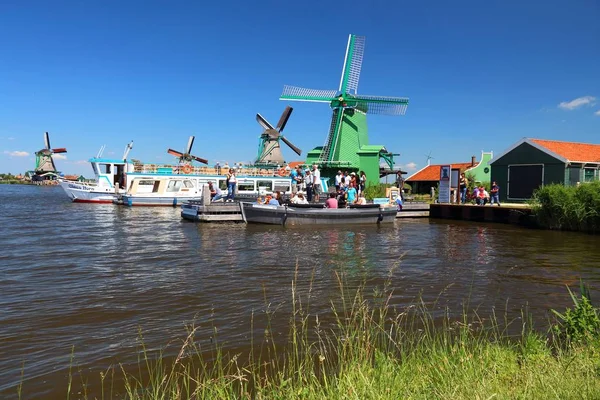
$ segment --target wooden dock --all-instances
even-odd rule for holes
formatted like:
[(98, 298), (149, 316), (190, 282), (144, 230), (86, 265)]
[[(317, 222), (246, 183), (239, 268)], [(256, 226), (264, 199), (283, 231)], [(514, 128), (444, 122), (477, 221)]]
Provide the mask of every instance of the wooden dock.
[(426, 218), (430, 216), (430, 203), (412, 202), (408, 202), (403, 205), (402, 211), (398, 211), (396, 218)]
[(488, 205), (482, 206), (467, 204), (468, 205), (448, 204), (432, 204), (430, 208), (430, 214), (431, 218), (453, 219), (458, 220), (485, 222), (494, 222), (525, 225), (530, 224), (531, 214), (531, 209), (526, 205), (515, 204), (513, 205), (492, 206)]
[(233, 202), (225, 203), (217, 202), (209, 205), (191, 204), (182, 206), (181, 216), (185, 219), (196, 222), (243, 222), (240, 206), (240, 202)]

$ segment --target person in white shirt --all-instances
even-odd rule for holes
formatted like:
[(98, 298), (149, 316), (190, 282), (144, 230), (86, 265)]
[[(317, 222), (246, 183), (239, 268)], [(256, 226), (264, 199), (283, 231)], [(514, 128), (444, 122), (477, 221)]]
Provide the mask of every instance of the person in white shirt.
[(336, 191), (339, 191), (343, 175), (341, 170), (339, 170), (335, 178), (335, 183)]
[(308, 204), (308, 202), (304, 195), (305, 194), (301, 191), (299, 191), (291, 200), (292, 203), (295, 204)]
[(313, 164), (313, 171), (312, 176), (313, 186), (313, 190), (314, 198), (315, 202), (319, 202), (319, 196), (321, 192), (321, 187), (320, 172), (316, 164)]
[(307, 169), (304, 177), (305, 181), (304, 180), (306, 191), (306, 199), (310, 202), (312, 201), (313, 185), (312, 175), (310, 171), (310, 170)]

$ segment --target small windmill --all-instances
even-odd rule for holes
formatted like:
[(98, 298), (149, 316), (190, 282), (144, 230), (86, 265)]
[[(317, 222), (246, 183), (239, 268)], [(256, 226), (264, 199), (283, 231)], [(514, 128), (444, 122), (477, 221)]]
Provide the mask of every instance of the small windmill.
[(58, 148), (52, 149), (50, 144), (49, 133), (45, 131), (44, 137), (45, 147), (35, 153), (36, 157), (36, 166), (34, 171), (36, 176), (38, 177), (37, 180), (42, 180), (44, 176), (56, 175), (58, 172), (52, 158), (52, 154), (66, 153), (68, 149), (64, 148)]
[(282, 141), (296, 153), (296, 154), (301, 155), (301, 150), (290, 142), (282, 133), (293, 110), (292, 107), (287, 106), (283, 112), (275, 128), (260, 114), (256, 113), (256, 121), (264, 128), (264, 132), (261, 134), (260, 138), (257, 158), (254, 164), (282, 165), (284, 161), (281, 150), (280, 141)]
[(365, 44), (365, 37), (350, 34), (349, 38), (339, 88), (335, 90), (321, 90), (309, 89), (292, 86), (285, 86), (280, 100), (329, 103), (333, 111), (327, 140), (322, 148), (316, 148), (310, 152), (306, 163), (316, 163), (326, 168), (336, 168), (341, 165), (356, 169), (369, 169), (367, 176), (373, 182), (377, 182), (379, 173), (379, 157), (384, 158), (389, 165), (393, 165), (393, 160), (388, 159), (390, 153), (382, 146), (369, 145), (366, 118), (366, 114), (405, 115), (409, 100), (403, 97), (390, 97), (358, 95), (357, 89), (361, 71)]
[(431, 156), (431, 150), (426, 157), (427, 157), (426, 162), (427, 165), (430, 165), (430, 160), (435, 158)]
[(169, 148), (167, 151), (169, 154), (173, 155), (179, 159), (179, 163), (183, 165), (190, 165), (193, 160), (197, 161), (201, 163), (208, 164), (208, 159), (201, 158), (191, 154), (192, 147), (194, 142), (195, 136), (190, 136), (188, 142), (185, 153), (180, 152)]

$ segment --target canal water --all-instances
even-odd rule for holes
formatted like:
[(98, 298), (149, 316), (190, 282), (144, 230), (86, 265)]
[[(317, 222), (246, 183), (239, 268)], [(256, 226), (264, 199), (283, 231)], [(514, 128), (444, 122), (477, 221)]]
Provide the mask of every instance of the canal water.
[[(337, 275), (343, 274), (349, 286), (366, 282), (368, 291), (383, 285), (389, 275), (394, 292), (392, 302), (397, 308), (411, 305), (421, 296), (424, 302), (460, 314), (464, 307), (489, 315), (492, 309), (509, 319), (519, 319), (525, 306), (543, 328), (551, 308), (561, 309), (571, 304), (565, 285), (576, 288), (580, 278), (596, 288), (600, 286), (600, 251), (598, 236), (533, 230), (506, 225), (420, 220), (397, 220), (393, 225), (328, 228), (286, 228), (237, 224), (196, 224), (182, 221), (177, 208), (131, 208), (70, 203), (59, 187), (44, 187), (0, 185), (0, 398), (15, 398), (20, 382), (24, 398), (65, 398), (70, 364), (77, 373), (92, 381), (111, 365), (135, 365), (139, 348), (138, 333), (143, 332), (144, 342), (151, 351), (186, 337), (186, 325), (198, 325), (197, 340), (206, 343), (216, 340), (232, 351), (248, 350), (251, 336), (262, 337), (265, 327), (258, 318), (268, 309), (274, 313), (273, 338), (284, 338), (288, 330), (286, 310), (291, 307), (291, 285), (295, 275), (301, 293), (312, 283), (311, 312), (326, 315), (337, 292)], [(98, 396), (98, 387), (91, 386), (90, 397)]]

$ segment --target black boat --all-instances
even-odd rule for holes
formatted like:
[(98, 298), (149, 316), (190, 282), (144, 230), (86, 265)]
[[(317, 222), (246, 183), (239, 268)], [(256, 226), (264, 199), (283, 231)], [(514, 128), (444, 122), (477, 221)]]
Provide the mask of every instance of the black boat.
[(322, 204), (307, 204), (303, 205), (299, 204), (287, 206), (264, 205), (262, 204), (241, 202), (242, 217), (246, 223), (256, 223), (282, 225), (288, 226), (295, 225), (331, 225), (354, 224), (370, 224), (391, 223), (396, 219), (397, 210), (395, 206), (380, 205), (376, 204), (358, 205), (352, 205), (348, 208), (332, 209), (324, 208)]

